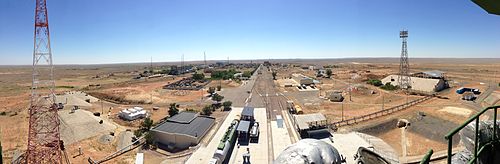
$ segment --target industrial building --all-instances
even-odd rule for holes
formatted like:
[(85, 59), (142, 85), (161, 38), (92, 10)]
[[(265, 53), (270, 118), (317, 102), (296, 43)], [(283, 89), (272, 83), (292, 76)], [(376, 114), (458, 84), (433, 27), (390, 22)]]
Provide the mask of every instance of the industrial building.
[(332, 92), (329, 97), (330, 101), (337, 102), (341, 102), (345, 99), (344, 98), (342, 94), (342, 92)]
[[(410, 77), (410, 81), (411, 81), (410, 85), (412, 90), (416, 91), (425, 92), (429, 93), (438, 92), (446, 88), (447, 86), (447, 82), (442, 78), (432, 78), (414, 77)], [(391, 85), (398, 86), (399, 84), (399, 75), (390, 75), (381, 80), (383, 84), (390, 83)]]
[(305, 76), (301, 74), (292, 74), (293, 81), (294, 80), (298, 83), (300, 84), (298, 85), (313, 85), (315, 82), (315, 80), (309, 77)]
[(311, 113), (313, 114), (294, 115), (294, 122), (296, 126), (297, 131), (299, 132), (302, 138), (320, 138), (329, 137), (330, 133), (327, 128), (328, 126), (328, 121), (324, 115), (320, 113)]
[(214, 124), (216, 118), (204, 116), (199, 116), (198, 113), (190, 112), (182, 112), (169, 118), (163, 123), (155, 127), (151, 131), (153, 135), (155, 143), (161, 148), (170, 150), (179, 149), (184, 149), (198, 144), (205, 135)]
[(118, 116), (123, 119), (129, 121), (135, 120), (138, 119), (147, 117), (147, 111), (146, 111), (141, 107), (132, 107), (134, 108), (126, 109), (125, 109), (119, 112)]

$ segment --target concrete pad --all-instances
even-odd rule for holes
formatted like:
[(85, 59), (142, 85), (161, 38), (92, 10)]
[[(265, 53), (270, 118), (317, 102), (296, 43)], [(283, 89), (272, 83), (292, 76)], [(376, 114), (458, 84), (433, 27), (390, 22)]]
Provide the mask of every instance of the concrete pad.
[(205, 164), (209, 162), (215, 152), (220, 141), (225, 133), (227, 129), (231, 124), (234, 119), (239, 119), (239, 115), (240, 115), (243, 109), (242, 107), (234, 107), (229, 113), (227, 117), (221, 125), (221, 126), (215, 134), (215, 135), (209, 143), (205, 146), (200, 146), (190, 157), (186, 162), (188, 164)]
[[(91, 112), (79, 109), (74, 112), (70, 114), (70, 110), (62, 110), (58, 112), (61, 124), (60, 123), (61, 138), (64, 142), (64, 143), (68, 145), (72, 143), (77, 142), (81, 140), (96, 136), (100, 134), (112, 132), (116, 129), (116, 126), (109, 122), (99, 117), (94, 116)], [(103, 120), (103, 124), (99, 124), (99, 120)]]
[(349, 163), (355, 163), (353, 156), (356, 154), (359, 147), (367, 147), (372, 146), (371, 144), (367, 142), (361, 137), (355, 133), (353, 132), (349, 132), (351, 133), (344, 134), (332, 133), (333, 137), (333, 143), (331, 142), (329, 138), (321, 139), (323, 141), (330, 144), (335, 147), (342, 156), (346, 158), (346, 162)]
[(273, 144), (273, 149), (274, 157), (273, 161), (287, 146), (291, 145), (290, 137), (286, 126), (287, 125), (283, 124), (283, 128), (279, 128), (277, 124), (277, 121), (271, 121), (271, 125)]
[(258, 143), (250, 143), (247, 145), (241, 145), (239, 148), (237, 147), (234, 148), (229, 164), (239, 164), (243, 163), (243, 154), (247, 153), (247, 147), (250, 151), (250, 162), (257, 164), (265, 163), (269, 163), (269, 159), (268, 128), (268, 123), (267, 118), (266, 108), (255, 108), (254, 111), (256, 121), (259, 122), (260, 133)]

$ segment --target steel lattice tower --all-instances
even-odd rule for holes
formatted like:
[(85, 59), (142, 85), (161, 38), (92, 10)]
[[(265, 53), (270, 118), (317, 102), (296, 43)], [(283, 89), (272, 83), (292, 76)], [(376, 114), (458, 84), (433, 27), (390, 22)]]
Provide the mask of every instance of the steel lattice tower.
[(35, 19), (34, 44), (33, 59), (33, 69), (30, 107), (29, 112), (29, 129), (26, 162), (29, 163), (61, 163), (60, 138), (59, 126), (60, 122), (58, 117), (54, 91), (55, 86), (54, 75), (50, 42), (48, 19), (46, 0), (36, 0)]
[(410, 77), (408, 56), (407, 47), (407, 43), (408, 31), (406, 30), (402, 31), (400, 31), (400, 38), (402, 38), (402, 48), (400, 61), (399, 76), (399, 85), (401, 89), (405, 89), (406, 90), (410, 88), (411, 88), (411, 81)]

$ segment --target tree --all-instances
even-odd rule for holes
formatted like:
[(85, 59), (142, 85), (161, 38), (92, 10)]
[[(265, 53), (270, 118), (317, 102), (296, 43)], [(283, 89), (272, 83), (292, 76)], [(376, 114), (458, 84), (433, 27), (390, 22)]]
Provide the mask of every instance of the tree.
[(210, 105), (205, 105), (207, 106), (203, 107), (201, 115), (202, 114), (203, 115), (207, 115), (207, 116), (212, 114), (213, 107)]
[(274, 80), (276, 80), (277, 72), (273, 71), (272, 73), (273, 79)]
[(215, 92), (215, 88), (213, 87), (209, 87), (207, 91), (210, 95), (211, 97)]
[(195, 72), (192, 76), (193, 80), (199, 81), (204, 80), (205, 77), (203, 73), (199, 73), (201, 74)]
[(142, 129), (146, 130), (150, 130), (153, 124), (153, 120), (148, 117), (146, 118), (145, 118), (141, 125), (142, 127)]
[(171, 117), (179, 113), (179, 109), (178, 111), (176, 103), (171, 103), (169, 109), (168, 114), (169, 112), (170, 117)]
[(222, 102), (224, 103), (222, 104), (224, 108), (224, 110), (228, 110), (231, 109), (232, 103), (231, 101), (224, 101), (226, 102)]
[(150, 133), (152, 132), (148, 132), (146, 133), (145, 134), (146, 144), (149, 145), (153, 145), (154, 141), (154, 136)]
[(332, 73), (332, 70), (330, 69), (326, 69), (326, 74), (328, 78), (331, 77)]
[(222, 101), (224, 98), (224, 96), (222, 96), (216, 93), (217, 94), (215, 94), (212, 96), (212, 100), (217, 101), (217, 103), (221, 103), (219, 102)]
[(242, 75), (242, 77), (245, 77), (250, 78), (252, 74), (252, 72), (250, 71), (244, 71)]
[(217, 91), (221, 91), (221, 85), (218, 85), (217, 87)]
[(142, 137), (143, 131), (141, 129), (136, 130), (134, 132), (134, 134), (138, 139), (141, 135)]

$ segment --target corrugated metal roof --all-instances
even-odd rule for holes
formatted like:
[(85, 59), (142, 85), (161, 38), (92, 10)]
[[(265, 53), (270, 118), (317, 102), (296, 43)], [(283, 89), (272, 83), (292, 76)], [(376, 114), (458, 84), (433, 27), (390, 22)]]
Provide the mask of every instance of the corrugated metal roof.
[(182, 113), (177, 113), (179, 114), (173, 116), (173, 117), (168, 118), (167, 120), (171, 122), (184, 123), (189, 123), (194, 120), (197, 116), (197, 113), (191, 112), (180, 112)]
[(254, 107), (250, 107), (246, 106), (248, 107), (244, 107), (242, 112), (241, 115), (244, 116), (252, 116), (253, 118), (254, 114)]
[(250, 125), (250, 122), (248, 121), (240, 121), (238, 127), (237, 126), (237, 131), (244, 132), (248, 133)]
[(442, 77), (443, 77), (444, 72), (442, 71), (436, 70), (432, 70), (434, 71), (429, 71), (421, 72), (427, 75), (427, 76), (434, 77), (439, 77), (437, 78)]
[(318, 122), (318, 123), (323, 121), (326, 122), (327, 120), (325, 116), (323, 114), (319, 113), (315, 113), (311, 114), (295, 115), (294, 114), (295, 119), (300, 130), (308, 129), (309, 128), (309, 124), (312, 123)]
[(198, 116), (188, 123), (182, 123), (167, 121), (164, 123), (154, 128), (153, 131), (163, 132), (170, 133), (183, 134), (199, 138), (201, 138), (206, 132), (214, 123), (215, 122), (215, 118), (209, 117)]

